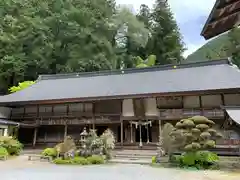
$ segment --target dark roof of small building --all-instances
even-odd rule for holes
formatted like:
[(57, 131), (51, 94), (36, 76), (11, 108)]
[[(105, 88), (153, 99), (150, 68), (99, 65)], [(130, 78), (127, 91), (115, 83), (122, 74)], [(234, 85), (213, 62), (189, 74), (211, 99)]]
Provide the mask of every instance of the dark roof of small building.
[(1, 124), (6, 125), (11, 125), (18, 126), (21, 124), (16, 122), (3, 119), (0, 119), (0, 125), (3, 125)]
[(239, 24), (240, 4), (240, 0), (216, 0), (216, 2), (205, 24), (201, 33), (201, 34), (205, 39), (209, 39), (214, 37), (227, 31), (234, 27), (234, 26)]
[(0, 96), (0, 104), (10, 105), (14, 103), (43, 103), (47, 101), (58, 102), (55, 100), (74, 101), (95, 100), (109, 98), (107, 99), (134, 97), (152, 96), (164, 94), (174, 93), (193, 92), (230, 89), (240, 89), (240, 76), (239, 69), (234, 66), (227, 60), (215, 60), (211, 61), (202, 62), (178, 65), (177, 66), (171, 65), (159, 66), (147, 68), (128, 69), (112, 71), (106, 71), (87, 73), (75, 73), (51, 75), (40, 75), (36, 83), (25, 89), (5, 96)]

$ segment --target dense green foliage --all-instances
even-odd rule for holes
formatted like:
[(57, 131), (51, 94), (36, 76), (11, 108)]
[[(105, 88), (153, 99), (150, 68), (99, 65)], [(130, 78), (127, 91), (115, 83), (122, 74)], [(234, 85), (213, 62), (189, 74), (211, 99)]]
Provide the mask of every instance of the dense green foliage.
[(13, 86), (9, 88), (9, 90), (11, 93), (19, 91), (24, 89), (30, 86), (31, 85), (32, 85), (36, 82), (34, 81), (23, 81), (25, 82), (20, 82), (19, 81), (18, 86)]
[(170, 9), (167, 3), (163, 4), (160, 0), (156, 0), (156, 7), (150, 10), (146, 5), (142, 5), (139, 14), (135, 15), (130, 10), (125, 7), (120, 7), (116, 6), (115, 0), (50, 0), (46, 1), (32, 0), (2, 0), (0, 3), (0, 26), (1, 30), (0, 37), (0, 73), (1, 91), (6, 93), (9, 87), (16, 86), (19, 82), (36, 80), (39, 74), (47, 74), (67, 72), (80, 72), (104, 70), (109, 69), (130, 68), (136, 66), (135, 57), (139, 56), (143, 59), (147, 59), (148, 55), (155, 54), (157, 58), (156, 64), (165, 64), (174, 61), (180, 61), (183, 48), (180, 35)]
[(194, 167), (198, 169), (205, 169), (216, 168), (219, 160), (219, 158), (216, 153), (211, 152), (207, 151), (199, 151), (195, 152), (190, 152), (184, 153), (181, 155), (176, 155), (172, 157), (171, 162), (180, 165), (180, 167)]
[(3, 147), (7, 149), (9, 155), (19, 155), (22, 150), (23, 146), (19, 141), (9, 136), (1, 136), (0, 139), (0, 147)]
[(104, 158), (101, 156), (94, 155), (89, 157), (88, 158), (80, 157), (77, 156), (73, 158), (67, 159), (57, 158), (53, 160), (53, 163), (58, 164), (63, 164), (78, 165), (82, 165), (99, 164), (104, 164)]

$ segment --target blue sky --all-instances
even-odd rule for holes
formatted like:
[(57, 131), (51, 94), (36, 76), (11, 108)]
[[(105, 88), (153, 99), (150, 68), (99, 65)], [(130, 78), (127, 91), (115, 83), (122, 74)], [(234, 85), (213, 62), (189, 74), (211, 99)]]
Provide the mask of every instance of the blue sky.
[[(168, 0), (169, 3), (174, 14), (184, 40), (187, 49), (184, 54), (186, 56), (192, 53), (206, 42), (200, 35), (202, 28), (205, 23), (208, 16), (215, 2), (215, 0)], [(150, 6), (150, 7), (154, 4), (155, 0), (117, 0), (117, 3), (122, 4), (127, 4), (133, 6), (133, 7), (136, 12), (139, 8), (141, 4), (146, 4)]]

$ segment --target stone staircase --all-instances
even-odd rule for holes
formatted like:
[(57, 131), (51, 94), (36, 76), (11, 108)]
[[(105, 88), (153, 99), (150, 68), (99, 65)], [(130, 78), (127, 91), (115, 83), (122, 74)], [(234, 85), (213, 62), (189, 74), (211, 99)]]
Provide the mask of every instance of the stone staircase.
[(155, 150), (115, 150), (113, 153), (113, 159), (110, 160), (110, 162), (115, 163), (133, 164), (151, 164), (152, 155), (153, 156), (157, 155)]

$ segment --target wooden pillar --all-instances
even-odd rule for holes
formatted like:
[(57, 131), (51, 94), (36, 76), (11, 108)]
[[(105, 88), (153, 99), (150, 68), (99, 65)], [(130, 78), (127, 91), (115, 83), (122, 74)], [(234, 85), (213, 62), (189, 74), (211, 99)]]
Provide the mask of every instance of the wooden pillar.
[(130, 134), (131, 132), (131, 138), (130, 142), (133, 143), (133, 132), (132, 121), (129, 123), (131, 123), (130, 126), (131, 130)]
[(68, 137), (67, 136), (67, 130), (68, 126), (69, 125), (65, 124), (64, 129), (64, 138)]
[(162, 132), (161, 127), (161, 120), (159, 118), (159, 142), (163, 141), (162, 140), (161, 133), (162, 135), (161, 130)]
[(94, 131), (96, 127), (95, 126), (95, 116), (93, 116), (92, 119), (92, 128)]
[(38, 128), (35, 128), (34, 131), (33, 142), (33, 146), (34, 148), (36, 144), (37, 134)]
[(123, 120), (121, 120), (121, 146), (123, 146)]
[(204, 109), (203, 111), (202, 100), (202, 96), (199, 96), (199, 103), (201, 114), (202, 117), (204, 115), (204, 111), (203, 113)]

